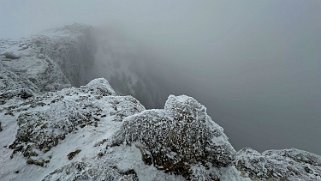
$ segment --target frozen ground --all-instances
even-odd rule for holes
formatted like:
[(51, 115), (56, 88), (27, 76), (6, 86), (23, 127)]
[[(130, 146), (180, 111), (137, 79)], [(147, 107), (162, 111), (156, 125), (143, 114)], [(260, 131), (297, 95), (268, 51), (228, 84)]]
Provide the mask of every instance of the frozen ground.
[(237, 152), (230, 143), (224, 129), (215, 123), (207, 113), (206, 108), (196, 100), (187, 96), (169, 96), (163, 109), (153, 110), (146, 110), (138, 100), (131, 96), (121, 96), (110, 86), (108, 81), (102, 78), (90, 81), (87, 85), (78, 87), (70, 87), (82, 83), (85, 70), (90, 67), (90, 58), (94, 58), (87, 43), (93, 43), (90, 34), (91, 28), (81, 25), (73, 25), (50, 31), (38, 36), (16, 41), (0, 40), (0, 180), (146, 180), (321, 180), (321, 157), (315, 154), (296, 149), (278, 150), (270, 150), (260, 153), (247, 147)]

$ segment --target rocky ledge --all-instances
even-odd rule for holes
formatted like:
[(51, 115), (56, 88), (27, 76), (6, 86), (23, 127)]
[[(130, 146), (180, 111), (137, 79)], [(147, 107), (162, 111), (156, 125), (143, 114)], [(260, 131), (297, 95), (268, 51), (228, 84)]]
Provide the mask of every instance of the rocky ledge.
[[(0, 46), (0, 88), (0, 180), (158, 180), (321, 180), (321, 157), (312, 153), (296, 149), (270, 150), (260, 153), (247, 147), (237, 152), (230, 143), (222, 127), (215, 123), (206, 112), (206, 107), (193, 98), (184, 95), (178, 96), (170, 95), (163, 109), (146, 110), (138, 100), (131, 96), (121, 96), (109, 85), (108, 81), (102, 78), (92, 80), (87, 85), (78, 87), (71, 87), (84, 67), (89, 66), (68, 57), (69, 53), (76, 56), (80, 47), (87, 48), (82, 44), (89, 27), (74, 25), (59, 30), (60, 34), (56, 34), (37, 37), (31, 40), (13, 41), (1, 41)], [(77, 68), (71, 70), (69, 66), (77, 63)]]

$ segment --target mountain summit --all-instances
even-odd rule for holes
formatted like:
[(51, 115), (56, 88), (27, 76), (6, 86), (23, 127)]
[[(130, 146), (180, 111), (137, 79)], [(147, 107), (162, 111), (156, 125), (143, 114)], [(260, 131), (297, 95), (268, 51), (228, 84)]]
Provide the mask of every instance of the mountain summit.
[[(69, 180), (229, 180), (321, 180), (321, 156), (297, 149), (269, 150), (260, 153), (250, 148), (246, 148), (236, 151), (231, 144), (223, 128), (213, 121), (211, 117), (207, 114), (206, 107), (193, 98), (185, 95), (176, 96), (170, 94), (163, 108), (148, 110), (136, 99), (131, 95), (123, 96), (113, 89), (106, 79), (100, 78), (92, 80), (86, 85), (82, 85), (86, 80), (86, 70), (90, 68), (94, 56), (95, 46), (87, 46), (96, 43), (91, 34), (92, 28), (84, 25), (76, 24), (49, 31), (33, 37), (20, 40), (0, 40), (0, 180), (42, 180), (46, 181)], [(118, 84), (125, 84), (130, 82), (123, 81)]]

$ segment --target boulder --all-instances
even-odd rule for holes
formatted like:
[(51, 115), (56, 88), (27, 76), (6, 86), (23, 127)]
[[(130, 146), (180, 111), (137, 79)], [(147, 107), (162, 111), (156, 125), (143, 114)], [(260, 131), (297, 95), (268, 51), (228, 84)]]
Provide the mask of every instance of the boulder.
[(169, 172), (182, 175), (189, 179), (193, 171), (191, 168), (194, 164), (202, 164), (205, 166), (213, 166), (218, 168), (230, 165), (234, 157), (235, 151), (229, 142), (227, 137), (224, 133), (222, 128), (213, 121), (206, 113), (206, 108), (193, 98), (186, 96), (176, 96), (170, 95), (163, 110), (148, 110), (129, 117), (125, 119), (122, 128), (115, 135), (113, 141), (113, 145), (136, 143), (140, 149), (145, 163), (155, 165), (158, 169), (162, 169)]
[(20, 56), (12, 52), (6, 52), (2, 54), (5, 58), (10, 59), (19, 59), (20, 57)]

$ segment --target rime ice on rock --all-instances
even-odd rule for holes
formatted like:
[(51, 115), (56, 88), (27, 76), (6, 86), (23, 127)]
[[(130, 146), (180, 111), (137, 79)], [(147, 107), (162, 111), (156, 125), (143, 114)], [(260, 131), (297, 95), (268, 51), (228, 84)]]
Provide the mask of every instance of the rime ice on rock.
[[(184, 180), (198, 180), (245, 181), (256, 180), (321, 180), (321, 157), (315, 154), (295, 149), (271, 150), (260, 153), (252, 149), (243, 149), (236, 153), (221, 128), (206, 113), (206, 108), (189, 96), (169, 96), (164, 109), (158, 110), (146, 110), (133, 96), (117, 96), (106, 79), (96, 79), (84, 86), (80, 86), (88, 79), (86, 74), (94, 62), (97, 51), (107, 56), (112, 49), (96, 49), (97, 42), (91, 35), (91, 27), (75, 24), (26, 39), (17, 41), (0, 40), (0, 174), (0, 180), (49, 180), (120, 180)], [(160, 92), (150, 92), (146, 85), (138, 84), (144, 81), (144, 76), (139, 76), (130, 71), (132, 64), (123, 64), (119, 70), (116, 65), (109, 68), (112, 83), (121, 89), (139, 90), (138, 97), (157, 97)], [(71, 83), (80, 88), (70, 87)]]
[(98, 78), (89, 82), (86, 86), (86, 88), (91, 90), (92, 91), (96, 91), (93, 93), (98, 94), (105, 96), (113, 95), (114, 97), (116, 94), (116, 93), (110, 85), (108, 81), (106, 79), (102, 78)]
[(254, 180), (312, 180), (321, 180), (321, 157), (317, 155), (311, 153), (296, 149), (274, 150), (268, 150), (262, 153), (262, 154), (250, 148), (244, 148), (238, 152), (234, 163), (237, 169), (245, 176), (247, 176)]
[[(54, 93), (50, 93), (33, 98), (23, 105), (27, 106), (27, 110), (22, 112), (17, 118), (18, 128), (16, 138), (13, 144), (9, 147), (14, 150), (12, 157), (14, 157), (15, 153), (22, 152), (24, 157), (26, 157), (30, 164), (36, 164), (42, 166), (51, 160), (48, 158), (42, 158), (41, 155), (57, 145), (61, 141), (69, 134), (87, 126), (99, 126), (99, 122), (102, 117), (109, 116), (113, 116), (118, 122), (117, 115), (121, 115), (124, 117), (129, 116), (144, 110), (144, 108), (137, 100), (130, 96), (115, 96), (115, 92), (110, 86), (107, 80), (100, 78), (92, 81), (85, 86), (78, 88), (68, 88)], [(20, 113), (16, 109), (12, 109), (12, 113)]]
[(229, 142), (221, 127), (214, 122), (206, 113), (206, 108), (191, 97), (185, 96), (175, 96), (171, 95), (166, 102), (164, 110), (148, 110), (132, 116), (125, 119), (122, 129), (118, 132), (114, 138), (114, 144), (120, 144), (123, 142), (127, 144), (138, 142), (140, 143), (138, 146), (141, 150), (145, 162), (149, 164), (154, 164), (157, 168), (183, 175), (187, 177), (192, 173), (191, 166), (199, 163), (216, 167), (225, 167), (231, 164), (235, 153), (234, 149)]

